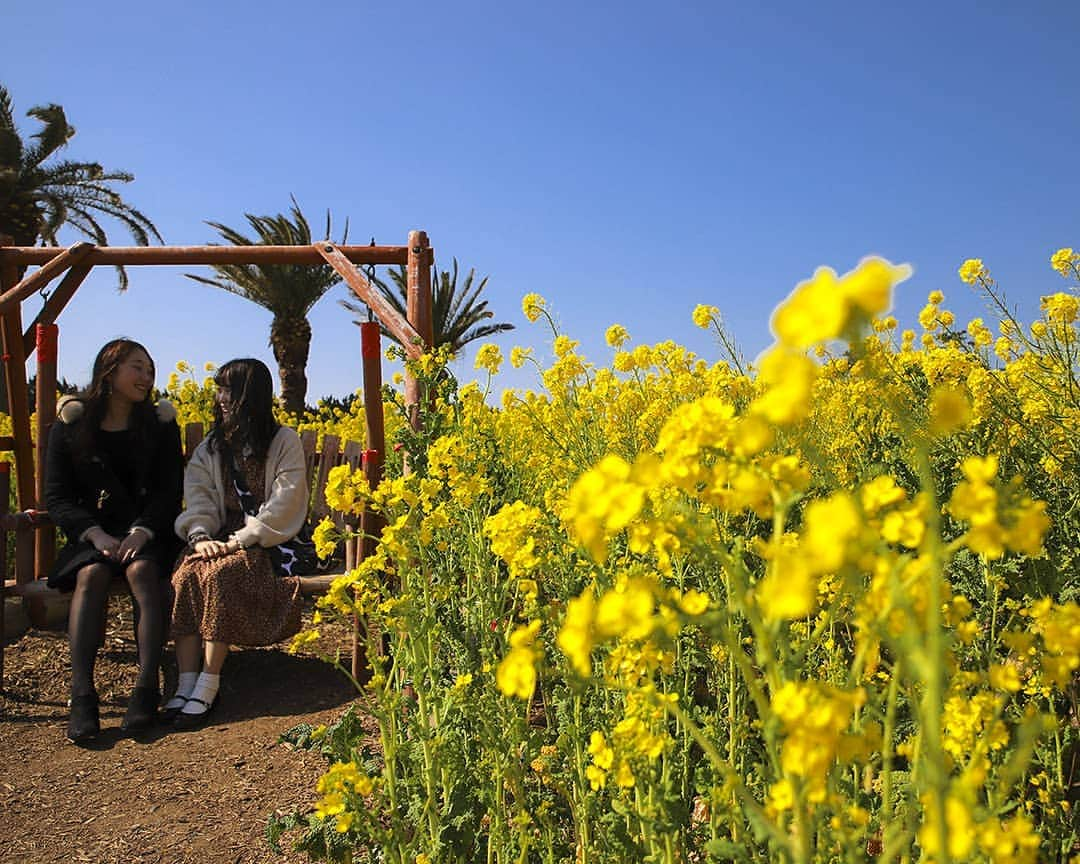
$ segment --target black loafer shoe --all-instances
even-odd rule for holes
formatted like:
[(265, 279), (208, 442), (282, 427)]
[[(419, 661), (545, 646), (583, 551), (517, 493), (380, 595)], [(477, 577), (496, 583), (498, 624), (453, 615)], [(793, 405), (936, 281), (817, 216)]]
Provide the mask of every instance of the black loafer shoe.
[(87, 742), (96, 737), (100, 731), (98, 697), (96, 693), (72, 697), (67, 733), (67, 738), (74, 743), (79, 744)]
[(125, 715), (120, 728), (126, 732), (133, 732), (145, 730), (155, 723), (157, 719), (157, 707), (160, 700), (160, 693), (156, 688), (137, 686), (131, 695)]
[(185, 709), (195, 704), (205, 709), (198, 713), (189, 713), (184, 709), (176, 715), (173, 725), (177, 730), (192, 730), (200, 728), (206, 723), (218, 700), (217, 695), (209, 704), (198, 698), (188, 698)]
[(169, 707), (169, 704), (159, 710), (158, 716), (159, 720), (162, 724), (170, 724), (174, 722), (176, 718), (182, 710), (187, 701), (186, 697), (175, 696), (168, 701), (172, 702), (177, 699), (181, 700), (181, 704), (174, 707)]

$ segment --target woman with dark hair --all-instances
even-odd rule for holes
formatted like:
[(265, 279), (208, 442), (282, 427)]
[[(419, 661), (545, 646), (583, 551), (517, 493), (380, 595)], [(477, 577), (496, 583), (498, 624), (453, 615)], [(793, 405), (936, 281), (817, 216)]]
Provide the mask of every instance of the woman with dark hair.
[(231, 645), (271, 645), (296, 633), (300, 627), (301, 602), (299, 578), (289, 575), (290, 553), (287, 545), (303, 527), (308, 505), (306, 462), (297, 432), (274, 421), (271, 372), (256, 359), (230, 360), (217, 373), (213, 429), (191, 456), (184, 477), (185, 509), (175, 521), (177, 535), (187, 540), (188, 548), (172, 576), (175, 594), (172, 628), (179, 670), (178, 690), (164, 708), (180, 727), (192, 728), (203, 723), (217, 699), (221, 670)]
[(122, 575), (133, 598), (139, 665), (138, 678), (121, 727), (128, 732), (147, 728), (155, 719), (160, 698), (159, 669), (167, 619), (168, 577), (179, 547), (172, 526), (180, 508), (183, 462), (175, 411), (168, 402), (152, 403), (155, 366), (144, 346), (128, 339), (115, 339), (104, 346), (95, 359), (90, 387), (79, 397), (63, 401), (49, 436), (44, 499), (52, 521), (61, 528), (67, 540), (48, 579), (48, 586), (73, 593), (69, 615), (69, 637), (72, 673), (68, 738), (77, 743), (92, 739), (100, 730), (98, 702), (93, 675), (110, 585), (115, 577)]

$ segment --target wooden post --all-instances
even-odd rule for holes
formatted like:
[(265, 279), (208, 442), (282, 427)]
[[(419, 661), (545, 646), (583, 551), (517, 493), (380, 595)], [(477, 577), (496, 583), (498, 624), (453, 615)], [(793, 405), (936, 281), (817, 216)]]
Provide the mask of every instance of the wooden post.
[[(37, 370), (36, 393), (36, 498), (40, 506), (45, 500), (45, 471), (49, 434), (56, 417), (56, 404), (58, 329), (57, 324), (36, 324), (36, 348)], [(37, 529), (35, 533), (35, 548), (36, 578), (45, 578), (51, 569), (55, 558), (55, 528), (51, 521)]]
[[(422, 338), (424, 351), (432, 350), (434, 338), (433, 328), (430, 266), (431, 254), (427, 234), (422, 231), (410, 231), (409, 236), (407, 270), (407, 321)], [(405, 401), (413, 429), (418, 431), (421, 425), (420, 412), (421, 386), (414, 376), (407, 372), (405, 383)]]
[[(361, 350), (363, 369), (363, 391), (367, 446), (362, 457), (362, 469), (370, 487), (374, 489), (382, 481), (385, 452), (385, 430), (382, 397), (380, 327), (377, 321), (361, 323)], [(361, 515), (359, 547), (353, 550), (353, 558), (357, 562), (373, 554), (383, 523), (382, 516), (366, 508)], [(352, 674), (359, 681), (369, 679), (371, 670), (367, 659), (361, 622), (357, 618), (354, 623)]]
[[(7, 580), (7, 530), (0, 530), (0, 694), (4, 694), (4, 650), (6, 641), (5, 606), (6, 593), (3, 589)], [(3, 460), (0, 464), (0, 495), (2, 499), (0, 503), (0, 520), (4, 520), (9, 512), (10, 492), (11, 487), (10, 464)]]
[[(2, 355), (10, 416), (13, 430), (18, 510), (34, 509), (35, 503), (34, 456), (29, 419), (28, 390), (20, 304), (10, 305), (0, 317), (0, 330), (2, 334)], [(27, 522), (16, 529), (16, 550), (15, 575), (18, 585), (34, 579), (34, 548), (33, 529)], [(0, 295), (10, 290), (18, 283), (17, 262), (5, 259), (0, 264)], [(0, 246), (10, 245), (10, 238), (0, 236)]]
[(369, 485), (373, 488), (382, 480), (385, 451), (385, 431), (382, 394), (380, 327), (376, 321), (361, 323), (361, 349), (363, 365), (363, 397), (364, 401), (367, 451), (364, 455), (363, 465)]

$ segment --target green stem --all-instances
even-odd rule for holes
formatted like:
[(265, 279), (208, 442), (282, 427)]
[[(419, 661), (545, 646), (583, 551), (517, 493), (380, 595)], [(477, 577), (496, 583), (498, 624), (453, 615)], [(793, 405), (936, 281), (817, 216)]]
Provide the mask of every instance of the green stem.
[(883, 845), (890, 845), (890, 839), (895, 832), (893, 796), (893, 766), (895, 726), (899, 683), (903, 661), (898, 660), (892, 670), (887, 697), (882, 757), (882, 804), (880, 820), (883, 828)]
[(586, 803), (587, 799), (588, 780), (585, 775), (585, 761), (582, 745), (584, 738), (584, 734), (581, 723), (581, 695), (575, 694), (573, 707), (574, 721), (575, 775), (575, 782), (577, 794), (577, 800), (575, 808), (578, 825), (578, 833), (581, 850), (579, 864), (589, 864), (591, 841)]
[(713, 743), (704, 734), (700, 727), (680, 706), (668, 700), (662, 700), (661, 704), (692, 736), (716, 770), (724, 776), (726, 782), (730, 783), (743, 807), (755, 814), (756, 822), (764, 827), (770, 838), (779, 846), (790, 850), (790, 838), (786, 835), (769, 820), (763, 809), (744, 786), (741, 779), (729, 763), (725, 761)]
[[(926, 660), (921, 669), (925, 690), (921, 703), (922, 764), (931, 796), (931, 804), (937, 829), (938, 861), (942, 864), (948, 864), (950, 859), (948, 847), (948, 828), (946, 820), (946, 801), (949, 785), (942, 743), (942, 722), (945, 691), (946, 657), (947, 642), (942, 619), (942, 584), (944, 577), (944, 553), (941, 540), (939, 512), (935, 505), (927, 508), (925, 536), (922, 552), (928, 559), (928, 591), (926, 615)], [(928, 495), (934, 496), (934, 474), (925, 447), (918, 450), (918, 463), (921, 485)]]

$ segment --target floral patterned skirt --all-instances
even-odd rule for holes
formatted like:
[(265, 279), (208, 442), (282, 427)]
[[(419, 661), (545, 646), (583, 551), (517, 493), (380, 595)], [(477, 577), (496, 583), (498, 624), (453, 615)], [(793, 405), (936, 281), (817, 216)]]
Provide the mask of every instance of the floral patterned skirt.
[(299, 579), (275, 575), (267, 549), (255, 546), (212, 559), (203, 559), (190, 551), (181, 557), (172, 577), (175, 595), (172, 626), (173, 637), (196, 634), (206, 640), (244, 646), (270, 645), (285, 640), (299, 631), (301, 624), (302, 601)]

